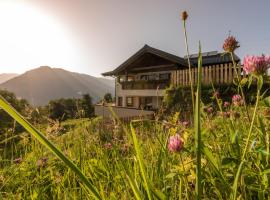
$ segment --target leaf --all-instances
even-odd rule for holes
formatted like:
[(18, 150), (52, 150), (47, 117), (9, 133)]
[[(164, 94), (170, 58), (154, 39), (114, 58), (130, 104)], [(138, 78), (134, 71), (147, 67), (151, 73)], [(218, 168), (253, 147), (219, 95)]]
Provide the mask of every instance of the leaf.
[(268, 107), (270, 107), (270, 96), (267, 97), (263, 100), (264, 104)]
[(242, 87), (246, 85), (248, 81), (248, 78), (243, 78), (240, 82), (240, 83)]
[(257, 82), (258, 80), (257, 86), (258, 84), (258, 90), (261, 90), (263, 85), (263, 75), (262, 77), (261, 75), (257, 77)]
[(136, 199), (139, 200), (143, 199), (141, 197), (141, 195), (139, 189), (135, 181), (136, 180), (131, 179), (130, 176), (126, 175), (127, 179), (132, 190)]
[(148, 180), (146, 176), (145, 169), (144, 170), (144, 165), (141, 152), (138, 142), (136, 134), (132, 124), (132, 121), (130, 124), (132, 137), (133, 141), (136, 154), (137, 159), (139, 163), (140, 171), (144, 182), (145, 190), (147, 194), (149, 200), (153, 199), (151, 194), (149, 185)]
[(244, 161), (242, 161), (239, 166), (235, 179), (234, 178), (233, 191), (232, 196), (233, 200), (235, 200), (237, 195), (238, 181), (239, 178), (241, 174), (243, 165), (244, 163)]
[(267, 169), (263, 171), (262, 174), (269, 174), (270, 173), (270, 169)]
[(14, 119), (21, 125), (33, 136), (42, 144), (49, 150), (54, 154), (68, 166), (81, 180), (86, 186), (94, 197), (96, 199), (102, 199), (96, 188), (94, 186), (88, 179), (74, 163), (68, 158), (52, 143), (38, 130), (25, 119), (10, 105), (6, 101), (1, 95), (0, 98), (0, 107)]
[(215, 159), (213, 155), (207, 147), (204, 147), (203, 150), (204, 154), (210, 162), (213, 165), (216, 172), (218, 174), (222, 181), (224, 185), (228, 188), (229, 188), (229, 186), (222, 173), (219, 168), (218, 163)]
[(248, 81), (248, 87), (249, 89), (253, 81), (253, 76), (251, 74), (248, 79), (249, 83)]

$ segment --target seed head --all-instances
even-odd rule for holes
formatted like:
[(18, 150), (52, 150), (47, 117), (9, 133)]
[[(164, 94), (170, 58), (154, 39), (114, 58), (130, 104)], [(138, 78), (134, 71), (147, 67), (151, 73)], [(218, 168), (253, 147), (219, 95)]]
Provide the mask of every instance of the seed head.
[(183, 11), (182, 13), (182, 17), (181, 15), (183, 21), (186, 21), (187, 17), (188, 19), (188, 15), (187, 11)]
[(240, 47), (239, 42), (234, 38), (236, 37), (230, 36), (226, 38), (223, 44), (223, 50), (228, 53), (233, 53), (236, 49)]

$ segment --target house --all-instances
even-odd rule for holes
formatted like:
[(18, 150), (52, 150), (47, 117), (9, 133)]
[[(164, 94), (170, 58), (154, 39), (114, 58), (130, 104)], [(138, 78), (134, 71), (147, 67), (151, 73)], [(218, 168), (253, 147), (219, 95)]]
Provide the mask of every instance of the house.
[[(187, 57), (179, 57), (152, 47), (146, 45), (113, 71), (103, 73), (102, 76), (110, 76), (115, 78), (115, 94), (116, 100), (114, 109), (119, 116), (129, 116), (130, 109), (137, 110), (138, 112), (145, 111), (152, 111), (158, 109), (162, 103), (166, 88), (171, 84), (176, 85), (180, 85), (187, 88), (190, 84), (188, 69)], [(215, 51), (202, 53), (202, 62), (203, 66), (202, 71), (202, 84), (231, 84), (237, 73), (241, 76), (242, 70), (241, 65), (238, 66), (235, 72), (230, 55), (219, 53), (216, 50)], [(193, 85), (196, 85), (197, 77), (197, 68), (198, 54), (190, 55), (192, 78)], [(234, 57), (236, 63), (240, 63), (240, 59), (235, 54)], [(100, 116), (100, 108), (96, 108), (96, 113)], [(121, 109), (124, 112), (120, 112)], [(108, 111), (106, 115), (110, 112)]]

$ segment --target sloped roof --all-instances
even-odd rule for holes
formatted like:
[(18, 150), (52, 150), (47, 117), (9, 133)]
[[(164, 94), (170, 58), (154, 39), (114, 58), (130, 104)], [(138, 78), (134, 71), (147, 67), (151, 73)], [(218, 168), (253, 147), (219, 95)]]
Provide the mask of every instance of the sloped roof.
[(118, 67), (112, 71), (108, 72), (102, 73), (103, 76), (108, 76), (115, 75), (124, 70), (131, 64), (141, 57), (143, 55), (147, 53), (149, 53), (157, 56), (167, 60), (179, 66), (177, 67), (188, 67), (188, 65), (185, 59), (174, 55), (146, 45), (142, 48), (136, 53), (128, 59), (122, 64)]
[[(187, 60), (187, 56), (184, 56), (184, 58), (179, 57), (174, 55), (155, 48), (146, 45), (142, 48), (136, 53), (129, 58), (123, 63), (118, 67), (112, 71), (108, 72), (102, 73), (103, 76), (109, 76), (116, 75), (125, 70), (135, 62), (145, 55), (145, 54), (149, 54), (157, 56), (172, 63), (179, 68), (187, 68), (188, 66)], [(206, 52), (202, 53), (202, 62), (203, 66), (228, 63), (232, 62), (231, 57), (229, 54), (220, 53), (216, 51), (212, 51), (210, 52)], [(192, 67), (196, 67), (198, 62), (198, 54), (190, 54), (190, 59)], [(236, 62), (240, 62), (240, 58), (238, 56), (234, 54), (234, 58)]]
[[(220, 53), (216, 51), (212, 51), (210, 52), (206, 52), (202, 53), (202, 62), (203, 66), (218, 64), (221, 64), (228, 63), (232, 62), (231, 55), (227, 53)], [(198, 62), (198, 54), (191, 54), (190, 56), (190, 60), (192, 64), (192, 65), (197, 66)], [(235, 62), (239, 62), (240, 60), (240, 58), (235, 54), (234, 53), (234, 58)], [(188, 56), (183, 57), (186, 59), (187, 57)]]

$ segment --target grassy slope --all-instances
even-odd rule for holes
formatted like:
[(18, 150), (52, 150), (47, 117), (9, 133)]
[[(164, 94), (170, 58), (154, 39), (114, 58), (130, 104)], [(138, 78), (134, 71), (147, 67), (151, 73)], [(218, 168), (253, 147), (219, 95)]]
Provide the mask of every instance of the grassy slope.
[[(98, 119), (90, 120), (84, 119), (67, 121), (61, 125), (47, 130), (47, 137), (54, 143), (70, 158), (77, 164), (98, 189), (105, 199), (133, 199), (136, 195), (143, 199), (148, 195), (145, 189), (145, 184), (140, 172), (140, 168), (129, 129), (127, 133), (123, 132), (121, 127), (113, 124), (104, 124)], [(182, 199), (194, 199), (195, 167), (194, 130), (184, 128), (181, 124), (177, 124), (176, 117), (172, 117), (169, 121), (172, 125), (163, 125), (159, 123), (145, 122), (134, 122), (134, 128), (138, 141), (138, 145), (142, 154), (147, 180), (153, 193), (154, 199), (160, 194), (159, 200), (164, 195), (176, 200), (181, 192)], [(0, 186), (1, 196), (8, 199), (73, 199), (86, 198), (87, 194), (75, 176), (65, 165), (46, 150), (37, 142), (33, 140), (25, 133), (19, 143), (13, 145), (13, 159), (9, 153), (1, 159), (0, 180)], [(246, 135), (246, 119), (240, 108), (234, 108), (235, 113), (239, 110), (241, 117), (232, 115), (230, 119), (203, 113), (202, 132), (202, 139), (205, 146), (202, 158), (202, 171), (203, 193), (205, 197), (215, 199), (228, 199), (231, 192), (231, 186), (237, 170)], [(238, 193), (243, 199), (248, 199), (253, 196), (264, 195), (269, 197), (269, 161), (265, 153), (259, 151), (267, 149), (266, 139), (269, 133), (265, 130), (269, 126), (269, 122), (265, 117), (261, 123), (256, 122), (256, 128), (252, 137), (252, 141), (256, 140), (256, 144), (252, 151), (248, 153), (248, 161), (245, 165), (241, 178), (242, 184), (239, 184)], [(185, 140), (185, 149), (179, 154), (168, 153), (166, 146), (167, 137), (179, 132)], [(12, 160), (20, 156), (23, 161), (19, 164), (14, 164)], [(264, 114), (261, 108), (257, 115)]]

